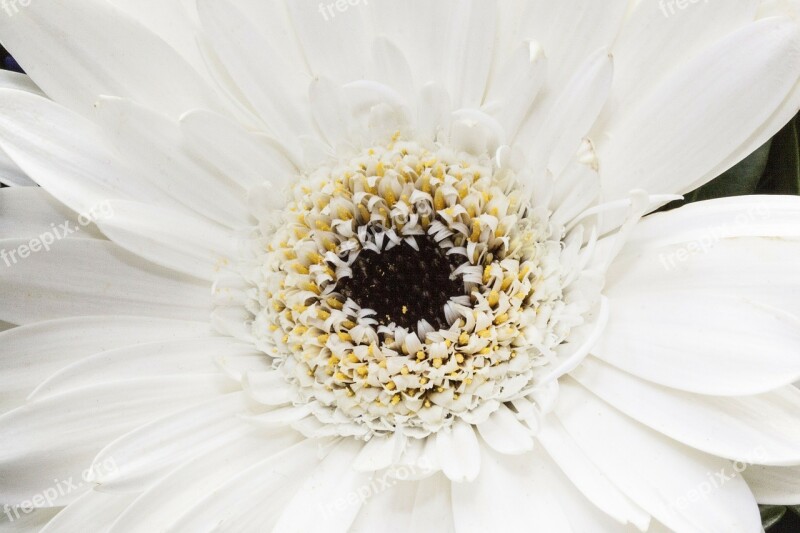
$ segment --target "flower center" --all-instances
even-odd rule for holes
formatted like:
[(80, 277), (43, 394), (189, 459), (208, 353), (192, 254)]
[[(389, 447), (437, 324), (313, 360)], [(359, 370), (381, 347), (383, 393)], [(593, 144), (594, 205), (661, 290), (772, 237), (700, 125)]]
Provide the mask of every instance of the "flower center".
[(404, 240), (400, 245), (379, 251), (365, 250), (360, 253), (351, 267), (352, 275), (338, 281), (336, 289), (343, 297), (351, 299), (362, 308), (374, 309), (376, 320), (384, 326), (395, 324), (404, 328), (415, 330), (419, 321), (425, 321), (438, 330), (448, 328), (444, 307), (454, 297), (465, 294), (464, 283), (453, 273), (464, 259), (456, 256), (447, 256), (446, 251), (434, 243), (430, 238), (424, 236), (415, 238), (416, 250)]
[(533, 204), (515, 173), (488, 154), (478, 155), (460, 152), (437, 143), (421, 144), (396, 139), (317, 169), (296, 183), (287, 207), (260, 223), (251, 262), (245, 265), (247, 282), (254, 287), (248, 308), (254, 315), (253, 334), (259, 347), (274, 358), (273, 366), (296, 392), (295, 404), (305, 404), (327, 433), (362, 437), (402, 431), (405, 435), (422, 438), (460, 419), (472, 424), (480, 423), (502, 404), (517, 401), (537, 385), (537, 372), (558, 358), (557, 350), (574, 326), (581, 324), (586, 307), (567, 300), (563, 283), (573, 275), (562, 267), (562, 257), (575, 257), (575, 249), (565, 253), (561, 229), (551, 227), (547, 208)]

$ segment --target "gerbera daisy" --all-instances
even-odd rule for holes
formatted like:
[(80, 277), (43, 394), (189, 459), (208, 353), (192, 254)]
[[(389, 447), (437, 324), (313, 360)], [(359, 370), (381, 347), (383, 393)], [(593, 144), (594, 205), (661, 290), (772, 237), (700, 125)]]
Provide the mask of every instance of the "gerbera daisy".
[(800, 199), (789, 197), (746, 197), (702, 202), (659, 214), (648, 214), (725, 171), (772, 137), (800, 108), (800, 30), (795, 0), (710, 2), (546, 0), (274, 0), (123, 1), (119, 0), (6, 1), (0, 3), (0, 39), (29, 75), (4, 73), (0, 79), (0, 162), (12, 183), (41, 185), (3, 190), (0, 289), (6, 331), (0, 334), (0, 495), (6, 528), (52, 532), (253, 531), (761, 531), (758, 504), (800, 503), (799, 324)]

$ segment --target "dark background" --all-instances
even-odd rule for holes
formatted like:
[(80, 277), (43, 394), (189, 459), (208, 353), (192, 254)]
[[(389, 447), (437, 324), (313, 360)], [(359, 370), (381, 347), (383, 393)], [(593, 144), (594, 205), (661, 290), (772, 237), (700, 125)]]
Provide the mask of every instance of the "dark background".
[[(673, 208), (690, 202), (722, 197), (749, 194), (781, 194), (800, 195), (800, 138), (797, 134), (800, 130), (800, 113), (780, 131), (776, 136), (738, 165), (710, 183), (687, 195), (685, 200), (667, 205), (665, 209)], [(790, 510), (765, 508), (761, 510), (767, 526), (771, 521), (767, 518), (776, 516), (783, 512), (783, 517), (769, 529), (769, 533), (800, 533), (800, 506)], [(0, 69), (22, 72), (20, 67), (0, 44)]]

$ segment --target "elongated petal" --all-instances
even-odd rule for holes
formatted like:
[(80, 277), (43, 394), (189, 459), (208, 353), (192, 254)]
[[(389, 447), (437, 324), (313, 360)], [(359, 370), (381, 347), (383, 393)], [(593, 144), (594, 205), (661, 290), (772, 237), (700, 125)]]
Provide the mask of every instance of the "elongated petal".
[(0, 89), (0, 146), (16, 164), (37, 183), (76, 212), (87, 213), (109, 198), (137, 199), (162, 205), (181, 205), (144, 180), (139, 180), (116, 158), (103, 132), (96, 124), (41, 96), (21, 91)]
[[(31, 180), (0, 148), (0, 182), (8, 186), (30, 186), (35, 185), (35, 181)], [(0, 72), (0, 88), (34, 93), (41, 95), (41, 91), (36, 86), (27, 75), (17, 73), (4, 70)]]
[(28, 399), (39, 399), (93, 385), (127, 379), (166, 376), (215, 374), (220, 372), (213, 358), (253, 353), (253, 348), (239, 343), (229, 337), (212, 337), (208, 336), (195, 339), (184, 339), (144, 343), (114, 349), (93, 354), (65, 366), (42, 381), (30, 395)]
[[(765, 392), (797, 380), (800, 375), (800, 364), (796, 356), (800, 340), (797, 317), (744, 298), (710, 293), (654, 292), (637, 296), (610, 296), (610, 318), (605, 331), (592, 353), (615, 366), (650, 381), (678, 389), (705, 394), (735, 396)], [(754, 363), (754, 346), (758, 347), (759, 361)]]
[(15, 187), (0, 190), (0, 239), (19, 238), (46, 238), (43, 234), (50, 234), (55, 238), (104, 238), (89, 218), (82, 218), (79, 223), (79, 215), (58, 201), (45, 190), (39, 187)]
[[(242, 392), (222, 396), (167, 416), (127, 433), (104, 448), (94, 459), (95, 468), (99, 473), (94, 480), (107, 492), (139, 492), (145, 489), (167, 471), (186, 461), (228, 444), (248, 433), (251, 428), (237, 417), (247, 411), (247, 402)], [(103, 472), (101, 466), (112, 460), (116, 467), (113, 471)]]
[(103, 315), (151, 316), (166, 318), (207, 320), (210, 309), (210, 291), (201, 283), (147, 263), (107, 241), (83, 239), (69, 239), (60, 241), (49, 251), (31, 252), (27, 259), (21, 256), (29, 242), (11, 239), (0, 242), (0, 249), (8, 250), (9, 267), (0, 269), (0, 298), (3, 302), (1, 318), (19, 324), (72, 316)]
[(759, 504), (784, 505), (796, 505), (800, 498), (800, 466), (786, 467), (781, 467), (757, 465), (748, 465), (742, 473)]
[(299, 172), (274, 142), (269, 139), (247, 131), (235, 122), (222, 115), (202, 110), (196, 110), (181, 117), (181, 127), (191, 142), (190, 148), (197, 157), (203, 158), (225, 175), (247, 190), (267, 182), (273, 184), (280, 196), (286, 186)]
[[(265, 431), (252, 428), (251, 432), (205, 454), (185, 462), (165, 475), (144, 492), (121, 514), (110, 530), (114, 533), (143, 533), (165, 530), (174, 524), (185, 521), (192, 525), (196, 512), (200, 515), (194, 523), (196, 527), (209, 527), (218, 520), (224, 520), (227, 515), (219, 513), (220, 509), (226, 509), (225, 505), (238, 505), (244, 503), (241, 499), (247, 492), (236, 492), (233, 499), (208, 497), (214, 490), (223, 495), (226, 488), (243, 486), (245, 491), (251, 487), (258, 487), (259, 476), (269, 469), (275, 462), (258, 469), (261, 462), (290, 448), (301, 440), (298, 434), (290, 430)], [(222, 507), (208, 508), (207, 502), (215, 503), (222, 499)], [(313, 454), (301, 455), (302, 459), (313, 459)], [(248, 478), (246, 472), (252, 468), (252, 478)], [(247, 484), (248, 479), (252, 479), (252, 485)], [(188, 529), (195, 532), (201, 529)], [(237, 478), (241, 474), (245, 476)]]
[(141, 203), (115, 200), (105, 203), (113, 214), (97, 222), (105, 235), (127, 250), (162, 266), (202, 279), (213, 280), (224, 265), (229, 264), (234, 255), (235, 238), (229, 230), (204, 218)]
[(73, 362), (93, 354), (114, 348), (169, 339), (173, 340), (204, 337), (210, 333), (209, 325), (204, 323), (145, 318), (109, 316), (105, 317), (85, 317), (48, 321), (20, 327), (0, 334), (0, 343), (3, 347), (0, 356), (0, 405), (4, 411), (21, 404), (27, 395), (47, 377)]
[[(367, 72), (372, 34), (370, 25), (366, 23), (368, 16), (367, 10), (371, 9), (368, 4), (344, 5), (344, 12), (341, 5), (327, 7), (314, 0), (297, 0), (286, 2), (292, 25), (297, 35), (313, 75), (329, 78), (341, 84), (364, 78)], [(348, 50), (349, 54), (341, 55), (340, 50)]]
[(65, 533), (82, 529), (91, 523), (92, 530), (98, 533), (105, 533), (122, 512), (134, 501), (136, 495), (126, 494), (108, 494), (95, 490), (91, 490), (82, 495), (59, 513), (56, 518), (50, 521), (40, 533)]
[(680, 392), (647, 382), (618, 370), (593, 358), (589, 358), (571, 375), (581, 384), (624, 413), (644, 424), (683, 443), (713, 455), (743, 462), (780, 465), (800, 464), (800, 390), (792, 386), (756, 396), (724, 398)]
[[(176, 521), (170, 531), (192, 533), (209, 530), (211, 523), (223, 528), (229, 526), (247, 524), (253, 529), (271, 531), (282, 513), (287, 511), (287, 504), (295, 495), (305, 480), (312, 476), (321, 463), (318, 454), (319, 443), (311, 440), (306, 440), (257, 463), (230, 480), (217, 491), (199, 502)], [(316, 509), (293, 507), (292, 517), (301, 520), (313, 513)], [(318, 511), (324, 503), (324, 499), (319, 499), (314, 505)], [(336, 482), (329, 477), (328, 482)]]
[[(678, 6), (655, 2), (638, 3), (614, 43), (612, 50), (616, 65), (613, 96), (609, 108), (605, 110), (611, 122), (623, 120), (636, 112), (636, 105), (649, 95), (683, 63), (700, 54), (703, 50), (754, 20), (758, 0), (731, 0), (722, 11), (705, 2), (699, 2), (690, 9), (679, 10)], [(613, 124), (605, 123), (604, 127), (613, 128)]]
[(375, 531), (384, 531), (388, 533), (405, 533), (412, 530), (410, 529), (415, 499), (419, 483), (414, 481), (405, 481), (395, 482), (386, 487), (379, 481), (376, 485), (376, 493), (371, 495), (365, 502), (350, 530), (353, 533), (371, 533)]
[(556, 417), (550, 416), (537, 434), (537, 439), (555, 464), (580, 492), (600, 510), (621, 523), (630, 522), (642, 530), (646, 529), (650, 517), (618, 489), (591, 461), (564, 429)]
[(284, 508), (273, 530), (276, 533), (286, 533), (312, 530), (317, 524), (325, 523), (326, 531), (333, 533), (346, 533), (355, 519), (364, 501), (362, 492), (369, 485), (371, 474), (357, 472), (350, 466), (363, 445), (354, 439), (345, 439), (332, 450), (306, 480)]
[[(637, 112), (608, 132), (608, 142), (598, 148), (601, 162), (605, 197), (610, 199), (622, 197), (632, 188), (639, 187), (654, 193), (682, 193), (729, 155), (757, 128), (768, 119), (797, 83), (800, 70), (800, 29), (791, 20), (776, 18), (754, 23), (724, 39), (684, 65), (638, 106)], [(703, 86), (703, 91), (683, 89), (691, 86)], [(699, 123), (706, 125), (698, 129), (691, 125)]]
[[(628, 6), (626, 0), (613, 0), (599, 4), (575, 0), (552, 2), (545, 0), (532, 0), (524, 3), (522, 13), (516, 13), (517, 33), (519, 40), (529, 39), (541, 43), (549, 62), (548, 88), (557, 93), (577, 71), (590, 55), (601, 48), (609, 48), (619, 29)], [(508, 9), (513, 13), (513, 7)]]
[(93, 457), (105, 444), (143, 423), (215, 395), (226, 393), (227, 381), (218, 377), (201, 376), (185, 378), (168, 377), (126, 381), (90, 387), (32, 402), (0, 417), (0, 432), (6, 444), (0, 454), (0, 472), (4, 481), (0, 494), (0, 500), (11, 503), (22, 502), (52, 486), (55, 478), (67, 484), (47, 506), (66, 503), (75, 499), (89, 487), (87, 469)]
[[(760, 526), (760, 518), (755, 500), (744, 481), (734, 473), (733, 465), (726, 461), (694, 451), (644, 427), (615, 410), (572, 381), (565, 379), (555, 412), (569, 433), (597, 467), (632, 500), (672, 530), (716, 531), (720, 528), (756, 532)], [(720, 473), (726, 478), (723, 482), (715, 481), (715, 476)], [(705, 497), (698, 497), (701, 490)]]
[(298, 136), (313, 134), (307, 103), (304, 98), (305, 89), (311, 78), (304, 70), (303, 66), (289, 64), (279, 50), (272, 45), (266, 35), (262, 35), (237, 7), (226, 0), (215, 1), (199, 0), (197, 4), (202, 24), (215, 53), (219, 55), (231, 77), (250, 105), (262, 119), (271, 133), (285, 142), (293, 144)]
[(530, 431), (517, 419), (515, 413), (502, 404), (499, 409), (490, 415), (486, 421), (477, 426), (478, 432), (488, 445), (499, 453), (508, 454), (520, 454), (531, 450), (534, 445), (533, 437)]
[[(216, 99), (206, 82), (166, 43), (146, 28), (109, 3), (98, 0), (57, 0), (46, 5), (9, 6), (17, 11), (13, 16), (3, 17), (0, 23), (4, 44), (24, 67), (33, 80), (53, 99), (82, 112), (89, 112), (98, 95), (112, 95), (131, 98), (176, 116), (190, 108), (201, 107), (216, 107)], [(126, 54), (119, 54), (117, 47), (109, 46), (110, 42), (129, 43)], [(155, 78), (161, 83), (152, 83)]]
[(428, 528), (445, 533), (455, 533), (454, 519), (451, 504), (452, 500), (451, 489), (452, 485), (449, 479), (440, 473), (419, 482), (413, 507), (410, 531), (423, 531)]
[(457, 533), (475, 533), (487, 531), (523, 531), (528, 529), (537, 531), (568, 532), (572, 531), (563, 508), (554, 495), (553, 487), (549, 486), (542, 471), (548, 467), (531, 453), (517, 456), (508, 456), (494, 453), (483, 447), (480, 475), (471, 483), (452, 483), (452, 509)]
[(124, 159), (150, 187), (155, 187), (184, 206), (225, 226), (234, 228), (248, 224), (249, 218), (245, 200), (245, 191), (228, 178), (193, 156), (177, 121), (130, 100), (103, 96), (95, 107), (95, 118), (107, 129), (120, 157)]
[(442, 430), (436, 434), (436, 445), (439, 463), (445, 475), (452, 480), (458, 482), (473, 481), (477, 476), (480, 470), (480, 444), (471, 425), (457, 420), (449, 430)]
[(588, 132), (598, 115), (608, 96), (613, 75), (613, 61), (606, 49), (602, 48), (593, 53), (578, 69), (574, 76), (570, 80), (550, 111), (537, 126), (537, 136), (522, 141), (532, 149), (529, 158), (536, 171), (545, 168), (557, 177), (577, 152), (583, 138)]

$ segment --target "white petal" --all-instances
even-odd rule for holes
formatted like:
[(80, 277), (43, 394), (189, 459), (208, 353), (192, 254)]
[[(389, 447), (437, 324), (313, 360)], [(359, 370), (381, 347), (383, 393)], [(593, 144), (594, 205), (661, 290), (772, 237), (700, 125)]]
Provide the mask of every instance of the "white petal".
[(364, 503), (355, 521), (350, 530), (351, 533), (372, 533), (379, 531), (390, 533), (405, 533), (416, 530), (410, 529), (418, 483), (414, 481), (394, 481), (391, 485), (384, 487), (382, 482), (378, 480), (375, 491)]
[(344, 96), (341, 86), (327, 78), (317, 77), (311, 83), (309, 87), (309, 104), (316, 124), (325, 140), (334, 149), (343, 143), (347, 142), (350, 136), (349, 118), (344, 101)]
[(417, 490), (411, 518), (411, 524), (407, 531), (424, 531), (431, 530), (443, 533), (455, 533), (455, 527), (451, 504), (451, 491), (452, 483), (443, 475), (438, 473), (420, 481)]
[(450, 13), (449, 21), (445, 28), (445, 62), (447, 66), (448, 82), (445, 86), (450, 94), (455, 108), (480, 106), (486, 91), (490, 70), (492, 66), (493, 48), (497, 31), (497, 0), (466, 0), (459, 3), (457, 8)]
[[(89, 112), (98, 95), (111, 95), (131, 98), (176, 116), (189, 109), (197, 107), (212, 108), (216, 106), (216, 100), (207, 84), (170, 46), (143, 26), (107, 2), (96, 0), (81, 1), (57, 0), (45, 6), (32, 3), (17, 11), (13, 16), (3, 17), (0, 26), (4, 38), (3, 42), (32, 78), (51, 98), (81, 112)], [(118, 54), (118, 47), (108, 45), (111, 41), (127, 48), (126, 54)]]
[(505, 405), (501, 405), (499, 409), (494, 412), (482, 423), (477, 426), (478, 432), (490, 447), (500, 453), (517, 455), (532, 450), (534, 445), (533, 437), (530, 431), (517, 419), (515, 414)]
[(517, 42), (528, 39), (541, 43), (549, 62), (548, 89), (559, 95), (564, 85), (577, 71), (590, 55), (600, 48), (608, 49), (619, 30), (629, 3), (624, 0), (612, 0), (601, 3), (587, 2), (580, 0), (564, 0), (557, 2), (546, 0), (528, 0), (524, 5), (525, 9), (523, 13), (517, 13), (515, 22), (519, 25)]
[[(632, 188), (639, 187), (654, 193), (685, 193), (700, 178), (728, 156), (768, 119), (797, 83), (800, 70), (800, 30), (793, 22), (775, 17), (752, 24), (717, 43), (683, 66), (642, 102), (637, 110), (608, 133), (608, 142), (598, 146), (605, 197), (610, 199), (622, 197)], [(703, 91), (690, 89), (702, 85)]]
[[(608, 109), (604, 112), (612, 123), (624, 119), (629, 115), (636, 112), (636, 105), (650, 94), (683, 63), (696, 56), (708, 47), (754, 20), (757, 0), (730, 0), (723, 12), (707, 2), (697, 2), (688, 9), (678, 11), (678, 6), (655, 2), (639, 2), (621, 30), (613, 46), (616, 68), (613, 96)], [(614, 127), (607, 123), (607, 127)]]
[(34, 186), (37, 184), (23, 172), (5, 153), (0, 148), (0, 183), (1, 183), (9, 187), (29, 187)]
[(796, 505), (800, 498), (800, 466), (786, 467), (780, 467), (756, 465), (748, 465), (742, 474), (760, 504), (781, 505)]
[[(645, 516), (642, 529), (630, 525), (624, 526), (591, 503), (582, 494), (544, 452), (537, 449), (533, 451), (535, 461), (543, 466), (539, 470), (546, 490), (552, 493), (553, 498), (561, 508), (573, 531), (578, 532), (588, 531), (600, 533), (632, 533), (644, 530), (654, 533), (666, 533), (665, 530), (656, 529), (654, 521), (648, 523)], [(544, 510), (545, 513), (556, 514), (552, 511)]]
[(504, 126), (510, 138), (514, 137), (543, 85), (546, 79), (547, 60), (541, 46), (536, 42), (526, 41), (521, 44), (506, 61), (500, 71), (494, 78), (486, 98), (486, 104), (490, 106), (497, 106), (494, 114), (500, 124)]
[[(139, 427), (110, 443), (98, 453), (93, 462), (94, 469), (99, 472), (92, 480), (100, 484), (103, 491), (118, 493), (141, 492), (166, 472), (184, 462), (224, 446), (250, 432), (250, 427), (236, 416), (247, 411), (248, 404), (242, 392), (225, 395), (199, 405), (191, 407)], [(112, 462), (116, 465), (113, 471), (104, 472), (100, 466)]]
[(0, 298), (3, 302), (2, 319), (19, 324), (72, 316), (107, 315), (150, 316), (166, 318), (207, 320), (211, 301), (208, 288), (191, 278), (187, 278), (150, 264), (124, 251), (114, 244), (106, 241), (83, 239), (66, 239), (58, 242), (47, 252), (43, 250), (18, 260), (15, 265), (10, 257), (11, 252), (20, 253), (20, 246), (28, 246), (28, 241), (12, 240), (0, 241), (0, 249), (9, 250), (10, 267), (0, 269)]
[(375, 472), (387, 468), (398, 459), (403, 449), (404, 439), (401, 433), (397, 432), (388, 437), (374, 437), (364, 445), (354, 463), (353, 468), (359, 471), (366, 472)]
[(442, 86), (435, 84), (427, 84), (421, 89), (418, 104), (418, 109), (417, 126), (419, 135), (424, 138), (431, 140), (436, 139), (439, 133), (449, 129), (450, 105), (450, 101), (449, 96)]
[(324, 523), (326, 532), (334, 533), (338, 532), (346, 533), (355, 519), (364, 501), (363, 491), (369, 484), (372, 477), (368, 474), (357, 472), (351, 467), (363, 444), (353, 439), (345, 438), (333, 449), (306, 480), (284, 508), (273, 530), (274, 533), (297, 533), (313, 530), (319, 524)]
[(395, 43), (384, 36), (380, 36), (373, 41), (373, 49), (372, 68), (375, 72), (370, 78), (395, 89), (409, 104), (415, 100), (415, 84), (411, 66), (408, 62), (405, 53)]
[(201, 217), (136, 202), (113, 200), (106, 203), (112, 215), (97, 221), (104, 234), (125, 249), (162, 266), (202, 279), (212, 281), (223, 266), (229, 264), (234, 254), (235, 238), (229, 230)]
[(198, 0), (197, 5), (203, 26), (214, 52), (218, 54), (229, 74), (248, 102), (265, 123), (275, 137), (287, 143), (293, 142), (298, 136), (312, 133), (313, 129), (304, 98), (304, 90), (310, 80), (302, 64), (288, 64), (282, 55), (235, 6), (225, 0), (214, 1)]
[(30, 78), (28, 75), (20, 73), (4, 70), (0, 70), (0, 88), (17, 90), (37, 94), (41, 96), (45, 96), (43, 92), (38, 87)]
[[(10, 186), (31, 186), (35, 184), (0, 148), (0, 183)], [(30, 79), (28, 76), (23, 74), (2, 70), (0, 73), (0, 88), (35, 93), (41, 95), (42, 93)]]
[(598, 173), (589, 166), (580, 163), (577, 159), (573, 159), (567, 166), (561, 176), (556, 180), (551, 204), (553, 211), (551, 218), (552, 223), (566, 225), (576, 218), (585, 210), (595, 204), (601, 194), (601, 183)]
[(480, 468), (480, 445), (471, 425), (461, 421), (455, 421), (450, 429), (440, 430), (436, 435), (436, 447), (438, 454), (438, 462), (446, 476), (455, 482), (473, 481), (478, 475)]
[(8, 513), (0, 515), (0, 533), (31, 533), (40, 531), (62, 508), (34, 509), (27, 513), (18, 508), (9, 508)]
[(271, 370), (264, 372), (248, 372), (245, 376), (242, 383), (243, 387), (253, 399), (260, 403), (268, 405), (280, 405), (290, 403), (296, 399), (297, 391), (295, 387), (289, 384), (279, 371)]
[(245, 200), (245, 191), (227, 177), (197, 159), (191, 152), (177, 121), (160, 114), (133, 101), (119, 98), (101, 97), (94, 107), (94, 117), (105, 128), (118, 153), (134, 170), (147, 187), (155, 187), (184, 206), (223, 225), (234, 228), (248, 224), (250, 220)]
[(0, 334), (0, 345), (4, 346), (0, 354), (0, 412), (16, 406), (45, 378), (75, 361), (92, 354), (119, 347), (171, 339), (176, 340), (207, 336), (210, 332), (208, 324), (192, 322), (142, 318), (109, 316), (105, 317), (84, 317), (51, 321), (18, 327)]
[[(294, 0), (286, 2), (293, 26), (314, 76), (329, 78), (340, 84), (365, 78), (369, 61), (370, 44), (372, 40), (371, 26), (367, 22), (371, 2), (359, 3), (355, 5), (343, 4), (322, 4), (317, 0)], [(341, 50), (348, 50), (347, 54), (342, 54)]]
[[(693, 450), (648, 429), (618, 412), (568, 378), (563, 381), (556, 412), (567, 431), (596, 466), (632, 500), (672, 530), (685, 531), (758, 531), (761, 523), (757, 505), (745, 482), (734, 473), (732, 463)], [(716, 481), (716, 475), (721, 472), (727, 479), (723, 482)]]
[[(693, 203), (674, 210), (653, 214), (643, 219), (631, 235), (622, 253), (638, 254), (677, 244), (695, 243), (700, 246), (699, 252), (707, 253), (720, 241), (731, 238), (752, 237), (800, 238), (800, 224), (797, 219), (800, 214), (800, 198), (791, 196), (754, 195), (723, 198)], [(671, 268), (671, 261), (666, 261), (666, 268)]]
[[(247, 489), (259, 490), (266, 485), (258, 485), (260, 474), (266, 480), (270, 474), (265, 474), (276, 464), (273, 460), (260, 469), (256, 465), (300, 442), (300, 436), (293, 431), (269, 432), (254, 430), (209, 453), (185, 462), (179, 467), (168, 473), (140, 496), (118, 519), (112, 529), (112, 533), (148, 533), (165, 530), (174, 524), (185, 520), (189, 522), (187, 531), (194, 532), (211, 529), (215, 523), (229, 516), (230, 506), (249, 503)], [(236, 477), (252, 468), (252, 477)], [(313, 453), (300, 455), (301, 459), (314, 459)], [(199, 529), (190, 529), (196, 514), (197, 521), (193, 523)], [(214, 495), (215, 490), (219, 492), (221, 499)], [(228, 492), (231, 488), (233, 492), (228, 500)], [(261, 493), (256, 493), (254, 497), (258, 498)], [(238, 492), (240, 486), (244, 492)], [(207, 502), (214, 504), (210, 508)]]
[(607, 277), (611, 292), (645, 292), (706, 291), (758, 301), (800, 316), (800, 289), (796, 272), (800, 265), (797, 260), (800, 243), (800, 225), (796, 222), (800, 213), (800, 199), (787, 196), (752, 196), (699, 202), (666, 213), (647, 216), (636, 228)]
[[(800, 342), (800, 320), (794, 316), (750, 298), (748, 294), (736, 294), (735, 286), (721, 290), (683, 287), (667, 291), (632, 281), (630, 286), (613, 285), (607, 289), (611, 308), (608, 324), (592, 353), (612, 365), (652, 382), (696, 393), (732, 396), (762, 393), (789, 384), (800, 378), (800, 362), (796, 356)], [(753, 253), (760, 248), (748, 247), (747, 253)], [(759, 261), (765, 261), (765, 255), (758, 255)], [(737, 246), (746, 245), (738, 241)]]
[(452, 508), (457, 533), (477, 533), (489, 531), (523, 531), (572, 532), (564, 511), (545, 477), (547, 465), (532, 453), (516, 456), (507, 456), (491, 452), (484, 447), (481, 462), (481, 472), (473, 483), (452, 483)]
[(632, 523), (642, 530), (646, 530), (650, 517), (618, 489), (585, 455), (555, 417), (551, 416), (546, 419), (541, 429), (537, 434), (537, 439), (550, 457), (581, 493), (599, 509), (621, 523)]
[(113, 154), (101, 129), (95, 124), (57, 104), (39, 96), (20, 91), (0, 90), (0, 146), (27, 175), (76, 212), (83, 213), (89, 212), (108, 198), (137, 199), (162, 205), (180, 205), (151, 185), (143, 185)]
[(250, 312), (240, 306), (235, 306), (231, 307), (217, 307), (211, 314), (211, 323), (215, 330), (221, 333), (246, 342), (253, 343), (252, 326), (252, 316)]
[(180, 0), (176, 2), (163, 2), (159, 0), (110, 0), (110, 2), (138, 21), (164, 40), (202, 75), (209, 78), (197, 38), (197, 15), (191, 0)]
[(613, 61), (606, 48), (601, 48), (593, 53), (579, 68), (555, 102), (547, 115), (543, 117), (528, 118), (536, 126), (536, 134), (532, 137), (523, 132), (520, 141), (530, 151), (529, 160), (536, 170), (546, 168), (555, 176), (559, 176), (570, 160), (575, 157), (584, 136), (588, 134), (608, 96), (613, 75)]
[(219, 373), (213, 357), (220, 355), (252, 353), (253, 348), (239, 343), (228, 337), (208, 337), (203, 338), (153, 342), (118, 348), (89, 355), (65, 366), (42, 381), (31, 394), (28, 400), (39, 399), (93, 385), (127, 379), (166, 376), (213, 374)]
[(180, 121), (183, 131), (192, 142), (191, 148), (197, 157), (201, 157), (246, 190), (268, 182), (282, 190), (299, 172), (279, 148), (275, 142), (245, 130), (239, 124), (224, 116), (202, 110), (196, 110), (183, 116)]
[(134, 499), (133, 495), (106, 494), (93, 489), (85, 493), (60, 512), (40, 533), (68, 533), (85, 529), (90, 524), (92, 531), (98, 533), (107, 533), (110, 526)]
[[(385, 35), (401, 49), (407, 58), (414, 79), (420, 87), (432, 81), (443, 85), (447, 74), (447, 57), (445, 51), (447, 41), (443, 34), (446, 30), (439, 24), (433, 23), (419, 24), (420, 20), (433, 21), (448, 20), (459, 7), (453, 0), (444, 0), (433, 2), (426, 0), (404, 0), (400, 2), (369, 2), (370, 23), (379, 30), (379, 35)], [(356, 5), (355, 9), (366, 9), (366, 2)], [(339, 16), (331, 21), (338, 24)]]
[(84, 223), (79, 222), (79, 215), (58, 201), (44, 189), (39, 187), (13, 187), (0, 190), (0, 239), (17, 238), (50, 238), (43, 235), (50, 234), (54, 239), (67, 238), (104, 238), (94, 225), (90, 219), (81, 219)]
[(797, 83), (784, 100), (766, 121), (750, 135), (750, 137), (726, 158), (721, 161), (705, 175), (689, 186), (689, 190), (693, 190), (719, 176), (762, 146), (768, 141), (793, 118), (800, 107), (800, 83)]
[(307, 405), (293, 406), (286, 405), (274, 408), (265, 413), (253, 416), (245, 416), (244, 418), (249, 422), (263, 427), (272, 428), (281, 428), (286, 427), (293, 423), (306, 417), (311, 413), (310, 409)]
[(588, 358), (572, 375), (582, 385), (622, 412), (657, 431), (685, 444), (710, 454), (743, 462), (786, 466), (800, 463), (800, 390), (792, 386), (755, 396), (724, 398), (685, 393), (643, 381), (592, 358)]
[(75, 486), (67, 486), (52, 503), (61, 504), (74, 500), (90, 486), (83, 476), (93, 457), (105, 444), (147, 421), (229, 391), (225, 378), (199, 376), (184, 378), (169, 377), (126, 381), (90, 387), (29, 403), (0, 417), (0, 433), (5, 444), (0, 454), (0, 474), (4, 480), (0, 493), (0, 502), (17, 503), (52, 486), (54, 479), (74, 482)]

